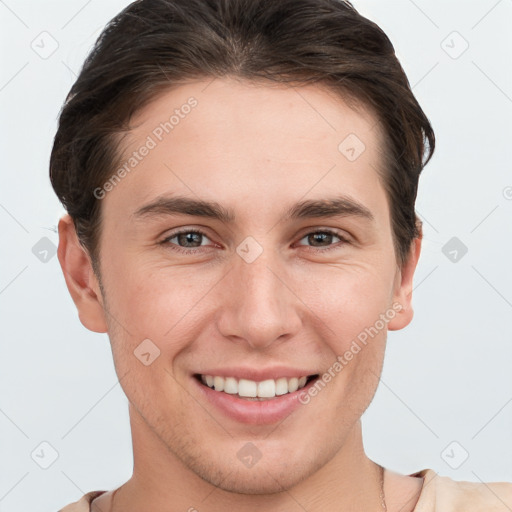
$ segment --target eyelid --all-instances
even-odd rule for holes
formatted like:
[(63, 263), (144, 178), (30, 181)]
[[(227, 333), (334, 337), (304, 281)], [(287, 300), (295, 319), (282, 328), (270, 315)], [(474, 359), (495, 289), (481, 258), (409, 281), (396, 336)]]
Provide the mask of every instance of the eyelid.
[(324, 247), (315, 247), (313, 246), (299, 245), (303, 247), (307, 247), (309, 251), (320, 253), (325, 253), (331, 250), (335, 250), (340, 248), (340, 247), (351, 243), (351, 238), (338, 230), (334, 228), (329, 228), (326, 227), (322, 228), (314, 228), (307, 231), (301, 236), (299, 236), (299, 242), (310, 234), (325, 233), (334, 236), (340, 239), (340, 241)]
[(192, 232), (201, 234), (209, 238), (211, 238), (208, 234), (209, 229), (207, 227), (200, 225), (195, 225), (191, 226), (184, 226), (176, 228), (166, 230), (157, 237), (162, 238), (162, 242), (168, 239), (180, 234)]
[[(216, 245), (210, 237), (204, 228), (189, 228), (186, 227), (182, 228), (177, 228), (176, 231), (172, 231), (166, 235), (158, 244), (164, 245), (170, 242), (169, 240), (185, 233), (194, 233), (200, 235), (204, 238), (206, 238), (212, 242)], [(170, 244), (176, 247), (185, 251), (190, 251), (197, 252), (198, 249), (206, 247), (202, 245), (198, 247), (186, 248), (188, 247), (181, 247), (175, 244)]]
[(320, 226), (318, 227), (312, 227), (304, 228), (303, 234), (298, 235), (301, 239), (305, 236), (309, 234), (317, 233), (322, 232), (320, 233), (326, 232), (337, 236), (348, 241), (352, 240), (352, 236), (344, 230), (337, 228), (326, 226)]

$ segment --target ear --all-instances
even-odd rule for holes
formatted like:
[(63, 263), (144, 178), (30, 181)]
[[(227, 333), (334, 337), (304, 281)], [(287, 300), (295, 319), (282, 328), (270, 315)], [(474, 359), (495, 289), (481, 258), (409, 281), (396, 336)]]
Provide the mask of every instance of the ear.
[(407, 260), (397, 272), (395, 288), (393, 298), (393, 303), (398, 303), (403, 307), (398, 313), (388, 324), (388, 330), (400, 330), (407, 326), (412, 320), (414, 313), (412, 306), (413, 279), (415, 270), (420, 256), (422, 239), (422, 232), (420, 226), (420, 237), (413, 239)]
[(107, 328), (98, 280), (94, 273), (89, 255), (79, 242), (73, 221), (69, 215), (65, 214), (59, 221), (58, 227), (59, 235), (59, 242), (57, 254), (69, 292), (77, 308), (81, 323), (88, 329), (95, 332), (103, 333), (107, 332)]

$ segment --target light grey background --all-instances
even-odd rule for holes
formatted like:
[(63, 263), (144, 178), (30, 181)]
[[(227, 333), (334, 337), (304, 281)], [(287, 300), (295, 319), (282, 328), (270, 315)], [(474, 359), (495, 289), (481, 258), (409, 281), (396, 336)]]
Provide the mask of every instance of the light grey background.
[[(418, 99), (433, 124), (437, 138), (437, 152), (421, 178), (417, 209), (424, 221), (424, 245), (415, 281), (415, 319), (406, 330), (390, 333), (382, 380), (373, 403), (363, 417), (365, 447), (370, 458), (396, 471), (408, 474), (427, 467), (458, 480), (487, 481), (512, 480), (512, 336), (510, 326), (512, 314), (512, 168), (511, 164), (512, 70), (512, 1), (353, 0), (362, 14), (377, 22), (390, 37)], [(57, 244), (56, 224), (63, 211), (49, 184), (48, 161), (59, 109), (85, 57), (106, 22), (127, 5), (128, 1), (70, 0), (37, 2), (0, 0), (1, 40), (0, 92), (1, 146), (0, 224), (2, 235), (0, 274), (1, 353), (0, 358), (0, 512), (53, 511), (91, 490), (114, 488), (131, 476), (132, 453), (126, 400), (115, 375), (107, 336), (88, 332), (79, 321), (51, 247)], [(469, 249), (464, 256), (458, 246), (443, 248), (454, 236)], [(46, 469), (40, 467), (51, 463), (54, 449), (59, 457)]]

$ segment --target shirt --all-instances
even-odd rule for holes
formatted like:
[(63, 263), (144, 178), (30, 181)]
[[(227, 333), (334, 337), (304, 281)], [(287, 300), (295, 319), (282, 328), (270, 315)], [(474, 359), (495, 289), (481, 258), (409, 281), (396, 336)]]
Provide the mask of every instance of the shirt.
[[(416, 505), (413, 512), (512, 512), (512, 483), (506, 482), (492, 482), (488, 483), (478, 482), (456, 481), (448, 477), (438, 475), (433, 469), (424, 469), (408, 476), (423, 478), (423, 485)], [(83, 496), (80, 500), (63, 508), (58, 512), (90, 512), (91, 502), (106, 491), (91, 491)]]

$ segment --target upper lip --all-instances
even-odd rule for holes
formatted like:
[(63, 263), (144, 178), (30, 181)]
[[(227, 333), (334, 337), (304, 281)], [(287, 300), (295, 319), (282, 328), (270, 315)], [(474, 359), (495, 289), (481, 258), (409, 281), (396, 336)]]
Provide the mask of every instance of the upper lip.
[(258, 382), (270, 379), (276, 379), (284, 377), (288, 378), (308, 376), (318, 374), (318, 372), (307, 369), (302, 369), (280, 366), (274, 366), (276, 367), (264, 368), (234, 367), (226, 368), (206, 369), (198, 373), (201, 375), (205, 375), (228, 377), (233, 377), (239, 379), (246, 379)]

